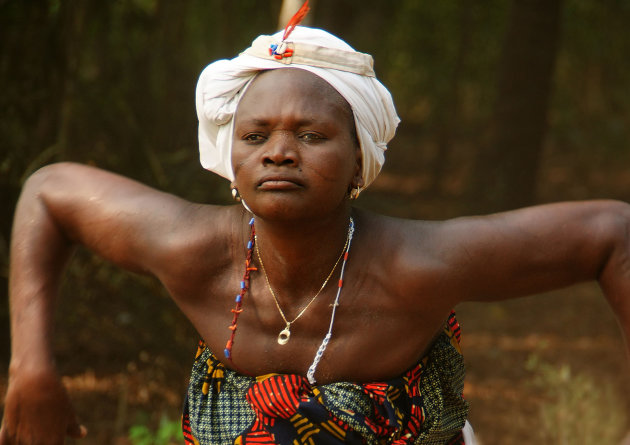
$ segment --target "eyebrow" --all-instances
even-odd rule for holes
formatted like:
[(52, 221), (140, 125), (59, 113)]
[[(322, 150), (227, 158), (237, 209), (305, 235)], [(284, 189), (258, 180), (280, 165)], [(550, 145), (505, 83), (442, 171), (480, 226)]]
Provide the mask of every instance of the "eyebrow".
[[(268, 126), (270, 123), (270, 119), (261, 117), (252, 117), (250, 118), (245, 118), (241, 120), (241, 124), (245, 123), (248, 124), (258, 126)], [(302, 118), (295, 121), (298, 126), (305, 126), (312, 125), (318, 123), (325, 124), (325, 119), (319, 120), (308, 118)]]
[(269, 124), (269, 119), (261, 118), (248, 118), (250, 119), (245, 119), (241, 122), (245, 122), (259, 126), (265, 126)]

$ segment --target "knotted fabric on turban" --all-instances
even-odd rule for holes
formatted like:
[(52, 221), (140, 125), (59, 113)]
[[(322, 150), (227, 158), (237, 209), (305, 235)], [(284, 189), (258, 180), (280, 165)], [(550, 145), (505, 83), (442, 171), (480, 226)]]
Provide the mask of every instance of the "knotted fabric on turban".
[[(259, 36), (251, 46), (234, 59), (217, 61), (204, 68), (197, 85), (196, 102), (199, 125), (200, 160), (203, 167), (230, 180), (234, 179), (231, 161), (232, 140), (234, 124), (233, 118), (240, 100), (251, 80), (262, 70), (285, 68), (297, 68), (306, 70), (324, 79), (344, 97), (353, 110), (357, 134), (363, 157), (363, 177), (366, 187), (376, 178), (384, 162), (384, 154), (388, 143), (393, 137), (399, 121), (390, 92), (375, 78), (372, 57), (367, 54), (356, 52), (345, 42), (323, 30), (297, 26), (286, 42), (282, 42), (282, 31), (270, 36)], [(274, 54), (270, 50), (271, 45), (278, 45)]]

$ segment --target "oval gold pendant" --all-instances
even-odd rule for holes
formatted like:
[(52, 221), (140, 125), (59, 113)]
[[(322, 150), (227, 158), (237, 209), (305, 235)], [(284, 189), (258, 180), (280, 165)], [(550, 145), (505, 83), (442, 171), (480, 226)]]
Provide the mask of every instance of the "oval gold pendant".
[(285, 345), (289, 340), (291, 334), (289, 329), (285, 327), (279, 334), (277, 340), (278, 344), (283, 345)]

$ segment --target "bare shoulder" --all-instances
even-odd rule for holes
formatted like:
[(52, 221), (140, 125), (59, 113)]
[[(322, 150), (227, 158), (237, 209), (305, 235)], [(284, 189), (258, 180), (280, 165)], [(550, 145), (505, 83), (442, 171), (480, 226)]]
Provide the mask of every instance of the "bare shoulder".
[(356, 249), (361, 256), (369, 258), (369, 274), (380, 282), (384, 283), (388, 293), (411, 295), (425, 294), (425, 288), (433, 282), (433, 278), (444, 267), (444, 259), (441, 249), (445, 246), (439, 239), (446, 239), (445, 226), (448, 222), (403, 219), (364, 212), (358, 212), (357, 217), (357, 244)]
[(208, 282), (214, 277), (231, 268), (235, 258), (243, 257), (242, 249), (246, 244), (245, 237), (249, 216), (240, 205), (228, 206), (217, 206), (198, 204), (190, 204), (178, 224), (177, 230), (173, 232), (163, 253), (166, 269), (161, 273), (164, 284), (175, 294), (186, 294), (191, 286), (196, 287), (199, 282)]
[(417, 220), (393, 217), (362, 211), (357, 213), (358, 218), (358, 231), (364, 234), (366, 241), (371, 245), (371, 249), (375, 248), (392, 258), (404, 261), (412, 257), (425, 257), (435, 255), (434, 251), (438, 246), (442, 246), (449, 234), (450, 229), (459, 230), (453, 227), (452, 221)]
[(58, 163), (43, 168), (29, 178), (24, 189), (20, 214), (27, 218), (42, 206), (65, 238), (72, 242), (80, 244), (120, 266), (135, 272), (153, 274), (165, 283), (175, 284), (196, 281), (198, 276), (212, 276), (213, 272), (229, 261), (234, 238), (239, 231), (240, 223), (245, 217), (239, 206), (220, 206), (194, 203), (114, 173), (85, 165), (70, 163)]

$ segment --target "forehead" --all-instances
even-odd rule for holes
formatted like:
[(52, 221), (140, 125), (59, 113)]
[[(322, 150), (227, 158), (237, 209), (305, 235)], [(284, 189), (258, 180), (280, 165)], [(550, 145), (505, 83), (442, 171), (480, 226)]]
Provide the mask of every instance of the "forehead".
[(261, 72), (252, 82), (239, 103), (236, 115), (237, 119), (250, 116), (265, 117), (261, 115), (273, 112), (285, 111), (305, 114), (318, 113), (341, 113), (348, 117), (352, 117), (351, 107), (341, 94), (323, 79), (308, 71), (295, 68), (285, 68)]

